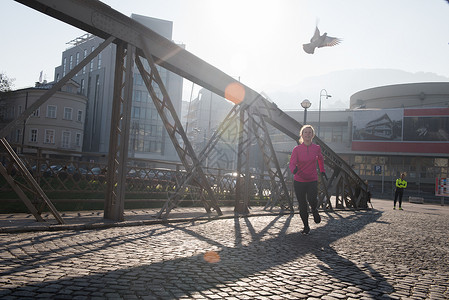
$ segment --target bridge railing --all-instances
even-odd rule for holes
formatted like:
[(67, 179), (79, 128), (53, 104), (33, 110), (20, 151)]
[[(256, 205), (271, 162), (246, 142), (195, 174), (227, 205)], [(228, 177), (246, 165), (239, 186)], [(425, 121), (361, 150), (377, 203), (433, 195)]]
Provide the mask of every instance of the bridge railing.
[[(38, 149), (37, 153), (19, 154), (19, 157), (44, 191), (48, 194), (50, 199), (58, 200), (83, 198), (102, 199), (107, 187), (107, 158), (103, 156), (96, 156), (89, 153), (71, 153), (63, 152), (57, 153), (65, 158), (52, 158), (44, 157), (46, 149)], [(138, 159), (129, 159), (126, 176), (126, 192), (127, 198), (134, 199), (158, 200), (167, 199), (168, 195), (176, 189), (186, 176), (186, 172), (180, 163), (165, 161)], [(229, 170), (209, 168), (205, 168), (207, 178), (219, 201), (224, 204), (232, 205), (235, 197), (237, 178), (234, 170)], [(251, 179), (250, 197), (255, 200), (270, 196), (270, 179), (262, 174), (252, 173), (248, 175)], [(5, 153), (0, 153), (0, 161), (17, 182), (21, 182), (21, 173), (17, 171)], [(17, 198), (12, 188), (4, 178), (0, 175), (0, 191), (2, 195), (0, 199), (13, 199)], [(185, 195), (192, 200), (200, 199), (201, 189), (194, 185), (187, 185)], [(58, 151), (52, 150), (54, 155)]]

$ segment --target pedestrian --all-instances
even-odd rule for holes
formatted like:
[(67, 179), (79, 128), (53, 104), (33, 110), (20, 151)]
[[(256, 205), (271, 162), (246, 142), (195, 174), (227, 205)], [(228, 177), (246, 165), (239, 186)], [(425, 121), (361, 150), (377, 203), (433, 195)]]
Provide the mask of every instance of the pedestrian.
[(402, 173), (400, 177), (396, 181), (396, 187), (394, 199), (394, 209), (396, 209), (396, 204), (398, 197), (399, 199), (399, 210), (402, 210), (402, 199), (404, 190), (407, 186), (407, 181), (404, 180), (405, 176), (405, 173)]
[(317, 161), (320, 170), (325, 177), (324, 161), (320, 146), (311, 142), (315, 135), (315, 129), (310, 125), (304, 125), (300, 131), (299, 145), (295, 146), (292, 152), (289, 165), (290, 170), (294, 175), (294, 189), (299, 205), (299, 213), (305, 228), (300, 232), (303, 234), (308, 234), (310, 230), (308, 219), (308, 204), (310, 205), (315, 223), (320, 223), (321, 219), (317, 208), (318, 202), (317, 198), (318, 192), (318, 186)]

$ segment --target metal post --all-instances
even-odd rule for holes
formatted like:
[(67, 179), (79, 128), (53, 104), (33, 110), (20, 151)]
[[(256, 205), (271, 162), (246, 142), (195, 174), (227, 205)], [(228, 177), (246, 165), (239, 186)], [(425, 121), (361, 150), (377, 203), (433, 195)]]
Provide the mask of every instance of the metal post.
[(383, 165), (382, 168), (382, 196), (384, 193), (384, 181), (385, 169), (385, 165)]
[[(320, 97), (319, 108), (319, 112), (318, 129), (318, 137), (320, 137), (320, 124), (321, 116), (320, 118), (321, 114), (321, 100), (322, 96), (326, 96), (326, 99), (333, 96), (327, 94), (327, 91), (324, 89), (323, 88), (320, 92)], [(323, 95), (322, 93), (324, 90), (325, 94)]]
[(114, 84), (114, 95), (112, 111), (108, 164), (107, 173), (107, 187), (105, 200), (104, 217), (115, 221), (124, 221), (124, 208), (126, 184), (126, 164), (128, 155), (128, 151), (130, 126), (130, 113), (132, 101), (132, 87), (133, 77), (132, 73), (133, 61), (133, 57), (135, 50), (135, 46), (121, 42), (117, 48)]

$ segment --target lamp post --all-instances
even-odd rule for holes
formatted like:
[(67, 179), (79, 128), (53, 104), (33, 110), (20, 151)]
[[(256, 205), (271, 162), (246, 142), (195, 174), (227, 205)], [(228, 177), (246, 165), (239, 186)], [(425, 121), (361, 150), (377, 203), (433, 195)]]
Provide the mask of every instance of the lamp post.
[[(327, 100), (330, 96), (331, 97), (333, 96), (329, 95), (325, 89), (322, 89), (320, 92), (320, 97), (319, 108), (319, 112), (318, 129), (318, 137), (320, 137), (320, 124), (321, 108), (321, 100), (322, 96), (325, 96)], [(324, 94), (323, 95), (323, 90), (326, 93)]]
[(307, 117), (307, 109), (311, 106), (311, 102), (307, 99), (306, 99), (301, 102), (301, 105), (304, 109), (304, 120), (303, 125), (307, 124), (306, 123)]

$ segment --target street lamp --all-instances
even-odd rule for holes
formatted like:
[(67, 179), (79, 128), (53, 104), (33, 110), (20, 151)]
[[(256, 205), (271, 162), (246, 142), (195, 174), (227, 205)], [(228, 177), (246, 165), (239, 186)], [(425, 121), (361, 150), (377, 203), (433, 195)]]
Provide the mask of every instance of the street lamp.
[(301, 105), (304, 109), (304, 120), (303, 125), (307, 124), (306, 123), (307, 117), (307, 109), (311, 106), (311, 102), (307, 99), (306, 99), (301, 102)]
[[(323, 88), (320, 92), (320, 97), (319, 108), (319, 112), (318, 129), (318, 137), (320, 137), (320, 123), (321, 107), (321, 100), (322, 96), (325, 96), (327, 100), (329, 97), (333, 97), (330, 95), (328, 95), (327, 91), (324, 89)], [(326, 94), (322, 94), (323, 90), (325, 93)]]

